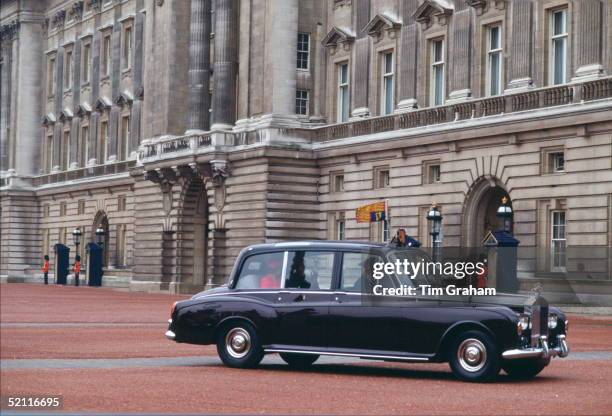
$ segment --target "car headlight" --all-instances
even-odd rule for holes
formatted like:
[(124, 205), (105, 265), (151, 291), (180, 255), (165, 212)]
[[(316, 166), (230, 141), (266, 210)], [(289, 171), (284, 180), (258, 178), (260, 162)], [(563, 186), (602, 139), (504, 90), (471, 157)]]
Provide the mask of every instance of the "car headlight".
[(525, 314), (520, 314), (519, 317), (517, 324), (517, 332), (519, 336), (523, 335), (523, 333), (529, 329), (530, 319), (529, 320), (529, 315)]
[(568, 320), (565, 320), (564, 324), (565, 330), (566, 335), (568, 332), (569, 324)]
[(551, 329), (555, 329), (557, 326), (558, 322), (558, 318), (556, 314), (550, 314), (548, 318), (548, 328)]

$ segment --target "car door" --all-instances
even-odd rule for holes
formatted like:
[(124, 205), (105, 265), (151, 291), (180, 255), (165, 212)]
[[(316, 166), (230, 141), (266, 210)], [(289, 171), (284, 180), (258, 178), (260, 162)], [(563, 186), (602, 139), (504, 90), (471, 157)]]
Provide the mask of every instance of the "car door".
[(414, 347), (416, 335), (413, 330), (412, 309), (416, 302), (415, 298), (385, 299), (372, 294), (373, 285), (380, 283), (384, 286), (389, 286), (393, 283), (387, 275), (379, 281), (373, 281), (371, 268), (373, 263), (385, 261), (381, 255), (371, 252), (344, 252), (342, 256), (338, 288), (334, 293), (334, 298), (329, 311), (330, 321), (332, 322), (329, 343), (330, 348), (344, 351), (377, 354), (394, 352), (405, 353), (415, 352)]
[(301, 250), (297, 249), (286, 252), (285, 267), (283, 275), (283, 284), (277, 300), (276, 307), (279, 323), (279, 331), (275, 338), (275, 343), (285, 346), (317, 348), (326, 348), (329, 329), (329, 307), (332, 297), (331, 289), (333, 276), (335, 251), (313, 250)]

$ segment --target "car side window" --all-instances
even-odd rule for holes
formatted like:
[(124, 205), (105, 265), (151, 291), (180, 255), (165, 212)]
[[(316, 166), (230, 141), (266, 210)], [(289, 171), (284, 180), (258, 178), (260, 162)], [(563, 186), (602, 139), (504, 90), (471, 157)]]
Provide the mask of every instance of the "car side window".
[(331, 286), (333, 270), (334, 256), (334, 252), (304, 251), (289, 251), (288, 256), (287, 269), (286, 273), (285, 288), (294, 288), (314, 290), (329, 290)]
[(240, 272), (235, 288), (238, 289), (263, 289), (280, 288), (281, 284), (284, 252), (269, 253), (257, 254), (250, 256), (245, 260)]
[(371, 288), (376, 282), (373, 276), (373, 268), (375, 263), (383, 261), (381, 256), (375, 255), (368, 253), (357, 253), (345, 252), (343, 256), (341, 272), (341, 285), (340, 290), (347, 292), (362, 292), (363, 289)]

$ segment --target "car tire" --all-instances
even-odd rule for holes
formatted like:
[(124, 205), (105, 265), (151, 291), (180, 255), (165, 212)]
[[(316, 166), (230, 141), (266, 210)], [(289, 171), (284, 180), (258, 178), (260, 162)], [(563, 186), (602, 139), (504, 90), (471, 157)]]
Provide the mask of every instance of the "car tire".
[(310, 367), (319, 357), (319, 355), (311, 354), (286, 353), (279, 353), (280, 357), (291, 367), (300, 369), (304, 369)]
[(222, 329), (219, 333), (217, 340), (217, 348), (218, 354), (224, 364), (230, 367), (237, 368), (252, 368), (257, 366), (262, 360), (264, 353), (255, 328), (249, 323), (241, 321), (226, 325)]
[(500, 368), (500, 362), (499, 351), (493, 339), (487, 334), (478, 330), (469, 330), (458, 335), (451, 343), (449, 351), (449, 364), (455, 376), (461, 380), (475, 382), (482, 382), (489, 381), (495, 378), (499, 372)]
[(538, 358), (530, 358), (526, 359), (506, 360), (503, 364), (502, 368), (507, 373), (510, 378), (515, 379), (525, 380), (533, 378), (541, 372), (550, 362), (550, 358), (546, 359)]

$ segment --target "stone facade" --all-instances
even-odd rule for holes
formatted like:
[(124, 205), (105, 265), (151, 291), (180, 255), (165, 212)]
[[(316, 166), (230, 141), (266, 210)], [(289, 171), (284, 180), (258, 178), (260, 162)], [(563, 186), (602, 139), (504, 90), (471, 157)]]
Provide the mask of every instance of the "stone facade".
[[(6, 280), (40, 280), (40, 259), (59, 241), (73, 248), (71, 231), (79, 226), (88, 242), (99, 225), (106, 230), (105, 284), (141, 290), (193, 291), (223, 283), (238, 252), (248, 244), (296, 239), (338, 239), (381, 240), (400, 227), (430, 247), (425, 213), (433, 200), (442, 207), (444, 247), (479, 247), (486, 231), (496, 227), (494, 212), (502, 196), (509, 196), (515, 213), (514, 233), (521, 242), (519, 273), (526, 287), (540, 280), (553, 287), (569, 285), (581, 300), (598, 301), (612, 297), (610, 248), (612, 244), (612, 34), (612, 2), (605, 0), (454, 0), (163, 0), (4, 1), (0, 15), (2, 42), (0, 112), (1, 227), (0, 274)], [(390, 217), (389, 223), (361, 224), (354, 221), (357, 206), (387, 199)], [(587, 248), (589, 255), (558, 259), (558, 247)]]

